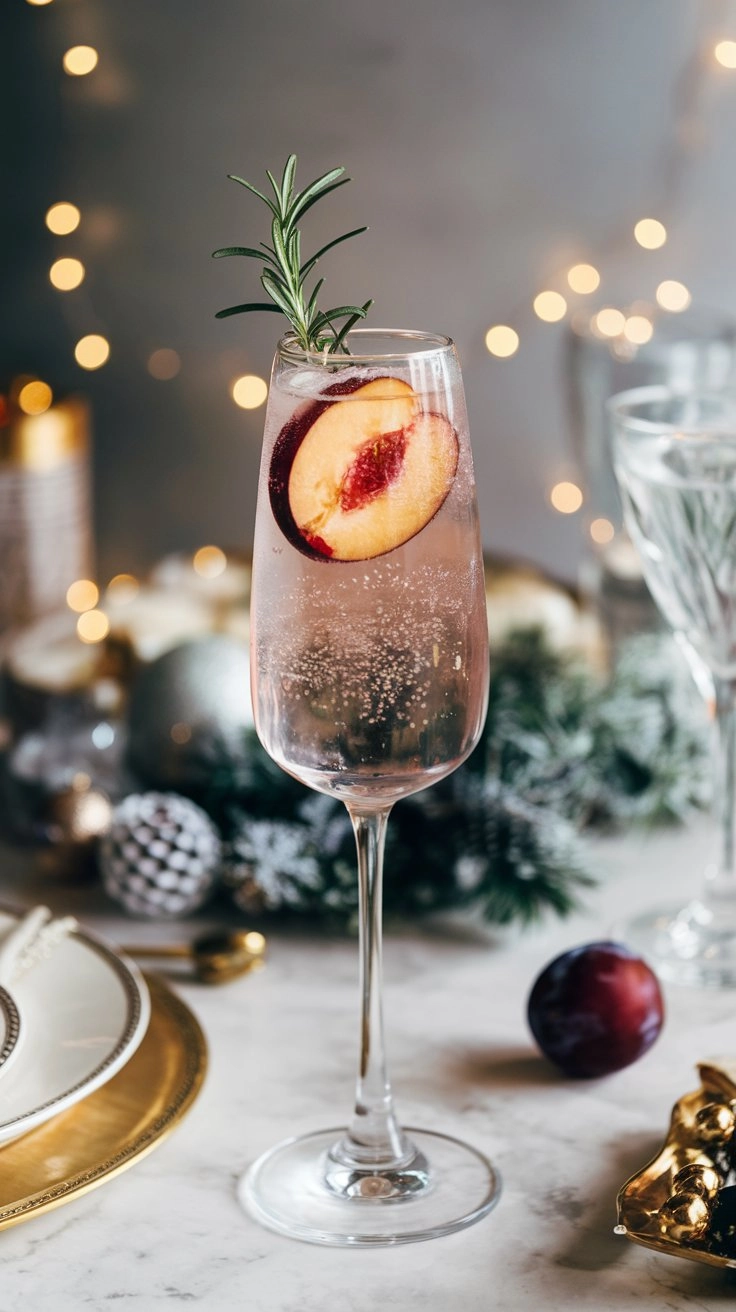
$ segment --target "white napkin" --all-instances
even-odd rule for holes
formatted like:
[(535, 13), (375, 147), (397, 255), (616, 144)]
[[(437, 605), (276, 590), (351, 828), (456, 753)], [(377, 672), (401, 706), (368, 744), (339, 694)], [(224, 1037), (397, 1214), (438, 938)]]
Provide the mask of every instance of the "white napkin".
[(39, 905), (29, 910), (8, 932), (0, 941), (0, 985), (6, 988), (16, 982), (28, 970), (41, 961), (47, 959), (61, 940), (77, 928), (77, 920), (72, 916), (53, 918), (48, 907)]

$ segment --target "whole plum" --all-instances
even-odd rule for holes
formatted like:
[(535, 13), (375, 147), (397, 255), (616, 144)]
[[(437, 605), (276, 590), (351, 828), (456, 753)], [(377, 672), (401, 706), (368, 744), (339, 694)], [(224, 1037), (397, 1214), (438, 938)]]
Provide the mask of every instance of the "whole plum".
[(619, 1070), (634, 1062), (650, 1048), (660, 1033), (664, 1018), (664, 1005), (658, 980), (646, 962), (619, 943), (602, 941), (571, 949), (551, 961), (538, 976), (529, 995), (527, 1012), (530, 1029), (543, 1054), (565, 1074), (577, 1078), (593, 1078)]

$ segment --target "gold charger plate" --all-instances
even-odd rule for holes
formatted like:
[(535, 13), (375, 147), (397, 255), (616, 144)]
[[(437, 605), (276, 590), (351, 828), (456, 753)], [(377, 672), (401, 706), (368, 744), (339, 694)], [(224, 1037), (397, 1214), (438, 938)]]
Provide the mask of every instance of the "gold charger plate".
[(670, 1196), (675, 1175), (684, 1167), (693, 1164), (714, 1165), (714, 1154), (724, 1150), (725, 1145), (705, 1142), (698, 1130), (697, 1113), (707, 1105), (724, 1103), (736, 1110), (736, 1062), (699, 1063), (698, 1070), (702, 1083), (700, 1088), (681, 1097), (673, 1108), (667, 1138), (658, 1154), (622, 1186), (617, 1198), (618, 1220), (617, 1232), (646, 1247), (671, 1255), (723, 1268), (736, 1269), (736, 1259), (710, 1251), (708, 1233), (699, 1239), (684, 1240), (670, 1237), (658, 1214)]
[(62, 1205), (115, 1177), (156, 1147), (188, 1111), (203, 1084), (207, 1063), (206, 1041), (198, 1023), (184, 1003), (158, 977), (147, 976), (151, 999), (151, 1019), (144, 1039), (127, 1064), (105, 1086), (35, 1130), (0, 1148), (0, 1230)]

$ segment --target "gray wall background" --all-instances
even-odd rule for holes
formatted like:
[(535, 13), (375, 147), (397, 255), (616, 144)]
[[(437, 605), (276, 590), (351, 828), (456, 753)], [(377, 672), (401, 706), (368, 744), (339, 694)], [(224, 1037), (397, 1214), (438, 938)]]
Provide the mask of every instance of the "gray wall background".
[[(559, 273), (575, 260), (590, 259), (603, 271), (602, 303), (651, 293), (661, 277), (681, 278), (693, 291), (694, 302), (736, 311), (736, 261), (734, 257), (736, 78), (711, 60), (714, 40), (736, 35), (736, 6), (723, 0), (424, 0), (279, 0), (57, 0), (43, 8), (5, 0), (2, 22), (9, 66), (2, 93), (4, 304), (0, 333), (2, 372), (36, 371), (58, 387), (84, 389), (94, 404), (99, 576), (144, 568), (165, 552), (210, 542), (247, 547), (251, 537), (263, 410), (242, 412), (231, 401), (228, 384), (241, 372), (268, 373), (278, 321), (274, 315), (214, 321), (214, 310), (257, 292), (256, 267), (245, 261), (210, 261), (213, 247), (265, 238), (265, 210), (225, 176), (235, 171), (259, 182), (295, 149), (302, 184), (335, 164), (345, 164), (354, 181), (312, 212), (308, 230), (315, 243), (366, 221), (371, 231), (328, 257), (326, 292), (334, 303), (375, 297), (371, 323), (449, 332), (459, 344), (468, 395), (486, 546), (543, 563), (564, 577), (576, 574), (582, 516), (560, 516), (548, 506), (548, 489), (557, 479), (576, 475), (567, 419), (563, 356), (565, 328), (536, 321), (530, 301), (545, 286), (564, 288)], [(47, 268), (57, 254), (78, 254), (88, 269), (83, 287), (64, 296), (50, 289)], [(83, 373), (72, 361), (75, 340), (97, 330), (110, 338), (111, 360), (95, 374)], [(46, 206), (61, 198), (79, 204), (84, 222), (72, 237), (52, 238), (42, 226)], [(660, 252), (644, 253), (631, 239), (632, 224), (645, 213), (664, 219), (671, 239)], [(512, 361), (493, 360), (483, 343), (492, 322), (512, 322), (523, 340)], [(100, 64), (89, 77), (69, 78), (60, 71), (63, 51), (77, 42), (98, 47)], [(182, 372), (169, 383), (150, 379), (145, 360), (160, 346), (180, 352)]]

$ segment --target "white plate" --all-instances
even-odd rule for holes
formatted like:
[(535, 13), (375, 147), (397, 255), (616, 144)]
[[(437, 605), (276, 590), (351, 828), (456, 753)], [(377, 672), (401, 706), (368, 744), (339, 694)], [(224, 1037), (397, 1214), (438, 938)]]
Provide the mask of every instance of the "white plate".
[[(59, 943), (47, 960), (37, 963), (13, 985), (13, 994), (22, 1017), (23, 1043), (7, 1073), (0, 1065), (0, 1144), (16, 1138), (68, 1108), (108, 1081), (130, 1058), (144, 1036), (150, 1016), (150, 1002), (147, 988), (138, 968), (88, 931), (77, 930)], [(0, 910), (0, 938), (17, 918)]]
[(4, 988), (0, 986), (0, 1075), (4, 1075), (18, 1051), (18, 1047), (21, 1036), (25, 1033), (25, 1028), (22, 1024), (18, 1008), (12, 995)]

